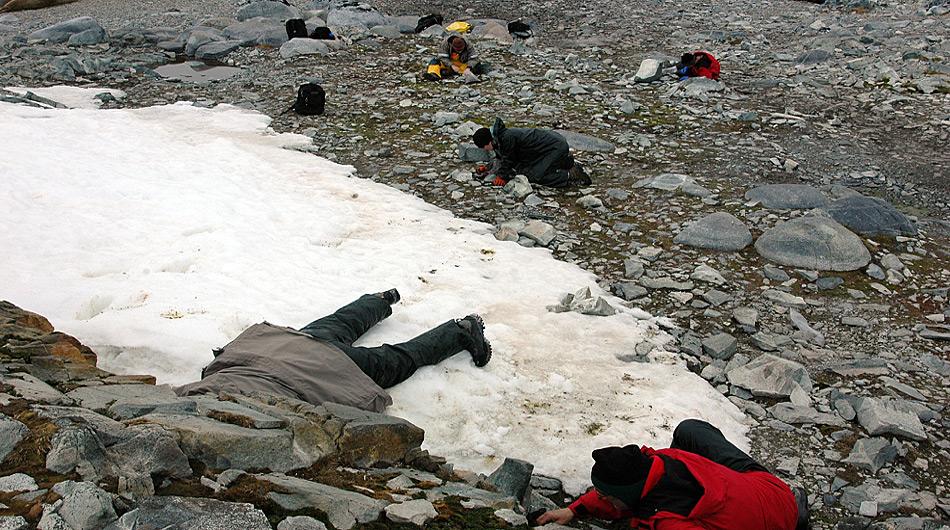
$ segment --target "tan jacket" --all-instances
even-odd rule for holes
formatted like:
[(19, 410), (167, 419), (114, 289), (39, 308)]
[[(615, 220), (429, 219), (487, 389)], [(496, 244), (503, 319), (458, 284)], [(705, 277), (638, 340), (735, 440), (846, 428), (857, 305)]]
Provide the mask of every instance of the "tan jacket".
[(266, 322), (251, 326), (223, 348), (220, 354), (204, 369), (201, 380), (177, 388), (176, 393), (181, 396), (218, 392), (245, 393), (260, 391), (289, 397), (318, 405), (324, 402), (332, 402), (381, 413), (392, 402), (392, 398), (339, 349), (293, 329), (272, 325)]

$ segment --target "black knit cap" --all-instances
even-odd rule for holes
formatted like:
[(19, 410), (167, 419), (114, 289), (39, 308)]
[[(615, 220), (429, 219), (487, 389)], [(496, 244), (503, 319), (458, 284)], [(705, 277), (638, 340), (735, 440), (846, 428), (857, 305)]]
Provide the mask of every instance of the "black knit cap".
[(591, 471), (591, 479), (594, 486), (603, 494), (618, 498), (630, 507), (634, 507), (638, 504), (648, 475), (653, 462), (653, 457), (644, 455), (637, 445), (629, 445), (622, 447), (609, 447), (598, 449), (592, 452), (595, 463)]
[(473, 142), (477, 147), (481, 148), (485, 147), (488, 143), (492, 141), (492, 137), (491, 133), (489, 129), (484, 127), (477, 130), (473, 135)]

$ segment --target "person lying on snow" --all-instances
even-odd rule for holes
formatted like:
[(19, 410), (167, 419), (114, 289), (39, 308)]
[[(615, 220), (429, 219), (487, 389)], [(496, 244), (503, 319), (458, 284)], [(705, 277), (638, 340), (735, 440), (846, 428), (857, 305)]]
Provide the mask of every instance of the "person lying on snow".
[(478, 60), (474, 47), (460, 35), (450, 35), (442, 44), (439, 55), (429, 62), (424, 78), (431, 81), (438, 81), (447, 76), (461, 75), (464, 82), (477, 82), (486, 69), (485, 65)]
[(695, 51), (695, 52), (683, 54), (681, 60), (676, 69), (681, 81), (690, 77), (704, 77), (715, 80), (719, 80), (720, 74), (720, 62), (711, 54), (704, 51)]
[(176, 393), (181, 396), (220, 392), (241, 393), (260, 391), (289, 397), (318, 405), (324, 402), (332, 402), (381, 413), (393, 400), (385, 390), (407, 379), (420, 367), (436, 364), (464, 350), (468, 350), (476, 366), (484, 367), (492, 357), (491, 346), (484, 335), (484, 323), (480, 316), (473, 314), (457, 320), (450, 320), (404, 343), (374, 347), (357, 347), (352, 344), (373, 326), (392, 314), (391, 306), (400, 300), (399, 291), (393, 289), (380, 293), (364, 295), (330, 315), (317, 320), (298, 330), (262, 323), (253, 325), (224, 347), (215, 351), (215, 359), (201, 371), (202, 380), (176, 388)]
[(568, 144), (565, 138), (556, 132), (546, 129), (530, 128), (507, 128), (500, 118), (496, 119), (491, 129), (481, 127), (473, 135), (474, 144), (487, 152), (493, 152), (497, 161), (493, 184), (501, 186), (517, 174), (525, 175), (531, 183), (556, 188), (571, 186), (586, 186), (591, 184), (591, 179), (570, 153)]
[(786, 484), (728, 441), (719, 430), (707, 422), (693, 419), (681, 422), (674, 431), (671, 448), (658, 450), (634, 445), (598, 449), (592, 452), (595, 463), (591, 471), (591, 479), (594, 487), (567, 508), (549, 511), (539, 516), (538, 524), (553, 522), (565, 525), (576, 516), (591, 516), (611, 520), (630, 517), (630, 527), (660, 530), (803, 530), (808, 527), (807, 498), (799, 487), (794, 494)]

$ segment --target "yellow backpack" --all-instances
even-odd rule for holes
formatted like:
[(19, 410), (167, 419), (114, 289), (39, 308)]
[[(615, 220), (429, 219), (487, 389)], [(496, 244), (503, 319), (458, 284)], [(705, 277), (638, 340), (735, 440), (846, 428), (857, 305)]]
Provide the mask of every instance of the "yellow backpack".
[(463, 21), (456, 21), (446, 26), (445, 30), (449, 32), (466, 33), (470, 32), (472, 30), (472, 26), (470, 23)]

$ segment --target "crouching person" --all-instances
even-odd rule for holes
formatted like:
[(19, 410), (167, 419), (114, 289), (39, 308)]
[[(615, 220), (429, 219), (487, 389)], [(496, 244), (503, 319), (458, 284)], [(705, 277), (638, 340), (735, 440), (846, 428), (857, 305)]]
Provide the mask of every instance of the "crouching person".
[(680, 62), (676, 68), (681, 81), (690, 77), (705, 77), (714, 80), (719, 80), (720, 74), (720, 62), (711, 54), (704, 51), (695, 51), (695, 52), (683, 54)]
[(525, 175), (531, 183), (551, 187), (586, 186), (592, 183), (589, 176), (570, 154), (569, 146), (565, 138), (556, 132), (547, 129), (533, 128), (507, 128), (501, 119), (497, 118), (491, 128), (480, 128), (473, 134), (472, 141), (478, 147), (495, 155), (496, 159), (494, 184), (501, 186), (517, 174)]
[(630, 527), (663, 530), (739, 529), (744, 530), (802, 530), (808, 527), (806, 498), (803, 491), (793, 493), (790, 487), (728, 441), (717, 428), (701, 420), (685, 420), (675, 428), (671, 448), (658, 450), (634, 445), (598, 449), (592, 452), (595, 463), (591, 471), (591, 479), (594, 487), (567, 508), (545, 512), (538, 519), (539, 524), (553, 522), (564, 524), (579, 516), (592, 516), (609, 520), (630, 518)]
[(364, 295), (330, 315), (319, 319), (298, 330), (261, 323), (247, 329), (231, 342), (215, 352), (215, 359), (202, 370), (202, 380), (176, 388), (179, 396), (225, 392), (238, 394), (259, 391), (285, 396), (319, 405), (324, 402), (332, 402), (381, 413), (393, 400), (384, 389), (406, 381), (419, 367), (436, 364), (466, 349), (477, 367), (485, 366), (491, 358), (491, 347), (484, 335), (484, 324), (478, 314), (448, 321), (404, 343), (374, 347), (357, 347), (352, 344), (373, 326), (392, 314), (391, 305), (399, 302), (400, 296), (396, 288), (382, 293)]
[(479, 76), (485, 73), (486, 69), (485, 65), (479, 61), (473, 45), (459, 35), (450, 35), (442, 44), (439, 55), (429, 62), (424, 78), (431, 81), (438, 81), (447, 76), (462, 75), (465, 82), (474, 82), (479, 81)]

